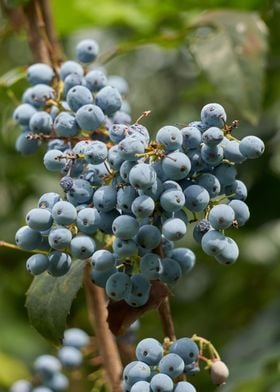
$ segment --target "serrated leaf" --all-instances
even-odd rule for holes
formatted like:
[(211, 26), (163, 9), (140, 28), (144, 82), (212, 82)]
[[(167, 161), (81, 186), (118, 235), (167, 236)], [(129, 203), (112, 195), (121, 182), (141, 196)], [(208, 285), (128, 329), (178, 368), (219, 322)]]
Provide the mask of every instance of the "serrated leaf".
[(83, 278), (84, 262), (79, 260), (76, 260), (67, 274), (61, 277), (56, 278), (44, 273), (34, 278), (32, 283), (27, 292), (26, 305), (30, 322), (42, 336), (56, 344), (61, 343), (66, 322), (73, 301), (82, 285)]
[(266, 59), (266, 55), (268, 46), (266, 26), (258, 14), (251, 12), (223, 11), (216, 11), (203, 14), (196, 23), (197, 27), (195, 34), (190, 37), (190, 48), (200, 68), (204, 71), (211, 82), (215, 85), (221, 96), (221, 102), (225, 99), (230, 101), (242, 114), (247, 120), (254, 124), (258, 121), (262, 100), (264, 75)]
[(0, 386), (6, 387), (6, 388), (10, 387), (12, 383), (19, 379), (28, 379), (30, 376), (28, 369), (23, 362), (8, 355), (0, 352)]

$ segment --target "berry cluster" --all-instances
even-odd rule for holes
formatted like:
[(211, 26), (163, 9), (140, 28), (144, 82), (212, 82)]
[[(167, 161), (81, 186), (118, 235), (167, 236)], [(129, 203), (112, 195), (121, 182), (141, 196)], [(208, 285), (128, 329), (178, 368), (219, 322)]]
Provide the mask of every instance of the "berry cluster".
[[(71, 267), (72, 259), (90, 259), (92, 266), (92, 280), (98, 285), (106, 288), (107, 295), (114, 300), (124, 300), (131, 306), (138, 307), (148, 302), (152, 280), (159, 280), (167, 284), (175, 284), (182, 275), (189, 272), (195, 264), (195, 254), (189, 249), (174, 244), (185, 236), (188, 226), (194, 222), (193, 235), (206, 254), (213, 256), (222, 264), (233, 264), (238, 257), (238, 246), (232, 238), (225, 236), (224, 230), (230, 227), (242, 227), (249, 218), (249, 210), (245, 202), (247, 191), (244, 183), (236, 179), (237, 171), (236, 167), (247, 159), (258, 158), (264, 151), (264, 143), (256, 136), (247, 136), (240, 141), (231, 135), (237, 123), (228, 126), (224, 108), (218, 103), (207, 104), (201, 110), (201, 120), (193, 122), (181, 129), (171, 125), (164, 126), (158, 130), (153, 141), (148, 129), (139, 122), (150, 112), (145, 112), (136, 122), (132, 123), (124, 96), (127, 92), (127, 83), (119, 77), (109, 77), (98, 67), (92, 68), (87, 64), (97, 58), (98, 46), (93, 40), (86, 40), (77, 45), (77, 59), (87, 67), (75, 61), (64, 62), (56, 73), (46, 64), (35, 64), (28, 68), (27, 77), (32, 86), (25, 91), (22, 104), (14, 110), (14, 118), (24, 130), (17, 142), (17, 149), (26, 154), (32, 153), (42, 141), (48, 141), (48, 149), (44, 156), (44, 165), (49, 171), (61, 173), (60, 184), (64, 192), (64, 198), (53, 192), (42, 195), (37, 207), (28, 212), (25, 225), (16, 232), (16, 242), (19, 247), (36, 252), (27, 260), (27, 269), (34, 275), (47, 271), (54, 276), (63, 276)], [(96, 238), (101, 233), (112, 237), (109, 248), (96, 250)]]
[(34, 363), (34, 382), (30, 382), (26, 380), (19, 380), (12, 385), (9, 392), (60, 392), (67, 391), (69, 386), (69, 379), (61, 372), (62, 367), (66, 370), (73, 370), (77, 368), (82, 364), (83, 356), (81, 351), (89, 342), (89, 337), (83, 330), (76, 328), (71, 328), (64, 332), (63, 346), (60, 348), (56, 357), (52, 355), (42, 355), (37, 358)]
[[(207, 363), (207, 367), (210, 371), (211, 378), (214, 384), (219, 385), (223, 384), (226, 380), (229, 374), (227, 367), (220, 359), (216, 357), (208, 359), (203, 356), (203, 350), (199, 348), (195, 341), (189, 338), (182, 338), (172, 342), (165, 342), (163, 345), (155, 339), (151, 338), (146, 338), (138, 343), (136, 350), (136, 356), (137, 360), (130, 363), (126, 366), (123, 372), (123, 391), (128, 392), (196, 392), (195, 388), (191, 383), (186, 381), (186, 377), (193, 375), (200, 371), (199, 362), (202, 357)], [(203, 342), (207, 342), (208, 346), (214, 350), (213, 346), (202, 338)], [(197, 337), (198, 342), (201, 339)]]

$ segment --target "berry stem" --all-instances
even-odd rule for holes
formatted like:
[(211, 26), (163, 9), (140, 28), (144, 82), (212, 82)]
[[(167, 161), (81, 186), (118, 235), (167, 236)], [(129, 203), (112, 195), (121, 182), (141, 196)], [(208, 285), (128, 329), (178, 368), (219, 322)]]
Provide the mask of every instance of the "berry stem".
[(4, 241), (0, 241), (0, 247), (4, 247), (8, 248), (25, 252), (36, 254), (41, 254), (48, 255), (48, 253), (47, 251), (37, 250), (27, 250), (23, 249), (16, 245), (15, 244)]
[[(219, 354), (211, 342), (208, 340), (195, 334), (192, 336), (192, 340), (199, 345), (203, 350), (204, 346), (207, 347), (210, 353), (212, 359), (220, 360), (221, 359)], [(202, 352), (199, 354), (203, 355)]]
[(169, 297), (166, 297), (162, 302), (159, 307), (158, 310), (163, 330), (164, 336), (168, 337), (171, 341), (175, 341), (176, 340), (176, 336), (175, 331), (173, 319), (171, 313), (171, 311)]

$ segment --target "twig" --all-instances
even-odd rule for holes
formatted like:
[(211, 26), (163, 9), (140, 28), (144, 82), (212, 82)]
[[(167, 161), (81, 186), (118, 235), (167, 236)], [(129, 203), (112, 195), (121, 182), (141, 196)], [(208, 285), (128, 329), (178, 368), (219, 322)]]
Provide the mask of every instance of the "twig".
[(27, 26), (27, 32), (29, 44), (31, 50), (35, 61), (38, 61), (49, 64), (51, 65), (51, 61), (46, 43), (42, 37), (38, 20), (37, 15), (36, 7), (36, 3), (34, 0), (30, 0), (23, 8), (26, 20)]
[(0, 247), (4, 247), (8, 248), (25, 252), (36, 254), (43, 254), (48, 255), (49, 253), (50, 252), (39, 250), (27, 250), (23, 249), (16, 245), (15, 244), (4, 241), (0, 241)]
[(164, 335), (170, 339), (171, 341), (175, 341), (176, 337), (174, 325), (171, 313), (169, 298), (170, 297), (166, 297), (162, 302), (159, 307), (158, 310), (163, 330)]
[(46, 32), (52, 49), (51, 53), (52, 57), (53, 60), (56, 65), (60, 63), (62, 59), (62, 53), (59, 42), (58, 37), (54, 28), (54, 23), (50, 5), (49, 0), (42, 0), (40, 1), (41, 5), (41, 9), (42, 15), (45, 25)]
[[(175, 329), (173, 320), (171, 312), (169, 297), (166, 297), (162, 302), (159, 307), (158, 310), (163, 330), (164, 336), (169, 338), (171, 341), (175, 341), (176, 339)], [(164, 258), (164, 255), (161, 243), (154, 251), (154, 253), (158, 254), (161, 258)]]
[(103, 363), (109, 383), (111, 386), (113, 392), (122, 392), (121, 382), (122, 366), (116, 342), (108, 326), (107, 321), (106, 301), (103, 289), (93, 284), (90, 278), (90, 266), (88, 262), (85, 268), (84, 282), (89, 318), (94, 330), (97, 341), (98, 347), (103, 359)]

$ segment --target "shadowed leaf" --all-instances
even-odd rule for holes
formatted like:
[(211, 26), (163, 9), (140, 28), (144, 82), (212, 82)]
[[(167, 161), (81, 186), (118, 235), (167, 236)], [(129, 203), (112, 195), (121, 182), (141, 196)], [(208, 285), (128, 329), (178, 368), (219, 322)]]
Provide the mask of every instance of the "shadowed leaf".
[(66, 319), (69, 313), (73, 301), (82, 285), (83, 276), (84, 262), (77, 260), (73, 264), (69, 272), (64, 276), (56, 278), (44, 273), (34, 278), (32, 283), (27, 292), (26, 305), (31, 324), (36, 328), (39, 333), (47, 339), (57, 344), (62, 340), (65, 327)]

